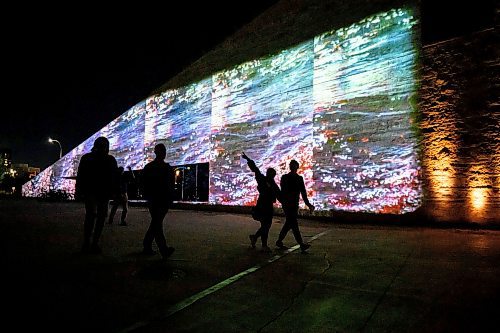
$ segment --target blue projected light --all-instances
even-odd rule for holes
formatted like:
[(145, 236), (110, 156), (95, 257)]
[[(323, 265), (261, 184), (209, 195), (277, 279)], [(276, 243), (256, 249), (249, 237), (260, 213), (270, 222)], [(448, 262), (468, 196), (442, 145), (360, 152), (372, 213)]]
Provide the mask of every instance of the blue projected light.
[(299, 171), (304, 177), (310, 198), (316, 207), (323, 211), (333, 209), (385, 213), (403, 213), (413, 211), (421, 205), (421, 188), (417, 150), (417, 135), (411, 114), (416, 111), (412, 102), (416, 93), (416, 72), (417, 50), (414, 43), (414, 31), (417, 22), (410, 9), (395, 9), (369, 17), (345, 28), (328, 32), (269, 57), (253, 60), (214, 74), (205, 80), (149, 97), (109, 124), (23, 187), (23, 195), (36, 196), (51, 188), (74, 192), (74, 182), (62, 177), (75, 176), (80, 156), (89, 151), (94, 139), (99, 136), (107, 136), (111, 143), (111, 153), (117, 158), (119, 165), (140, 169), (153, 158), (153, 146), (161, 142), (167, 146), (167, 161), (174, 165), (210, 162), (209, 202), (213, 204), (248, 205), (255, 203), (257, 191), (253, 175), (240, 158), (241, 152), (246, 151), (262, 169), (273, 167), (278, 171), (277, 180), (284, 174), (291, 159), (296, 159), (301, 165)]
[(154, 157), (153, 148), (158, 143), (164, 143), (167, 148), (167, 160), (174, 165), (201, 163), (209, 162), (210, 121), (212, 97), (211, 92), (211, 80), (206, 80), (201, 82), (182, 88), (167, 91), (161, 94), (148, 98), (146, 104), (146, 136), (145, 145), (147, 160), (151, 161)]

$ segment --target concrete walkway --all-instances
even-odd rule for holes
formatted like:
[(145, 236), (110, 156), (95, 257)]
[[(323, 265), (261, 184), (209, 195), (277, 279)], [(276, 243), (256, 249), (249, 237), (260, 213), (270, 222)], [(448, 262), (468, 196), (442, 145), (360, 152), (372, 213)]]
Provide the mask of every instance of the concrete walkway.
[[(493, 332), (500, 317), (500, 232), (491, 230), (444, 229), (330, 224), (300, 220), (302, 235), (313, 244), (307, 255), (293, 248), (295, 243), (291, 234), (284, 240), (291, 250), (265, 253), (249, 247), (248, 236), (259, 227), (248, 215), (173, 210), (167, 216), (165, 227), (168, 244), (177, 248), (170, 260), (162, 262), (159, 256), (147, 257), (140, 254), (143, 235), (148, 225), (148, 212), (143, 208), (131, 208), (128, 220), (129, 226), (105, 225), (102, 240), (103, 255), (83, 255), (79, 252), (82, 234), (83, 208), (80, 203), (48, 203), (29, 200), (2, 200), (0, 204), (0, 236), (3, 253), (2, 261), (7, 282), (3, 284), (5, 325), (13, 332), (41, 331), (90, 332), (415, 332)], [(270, 240), (273, 244), (282, 225), (281, 218), (277, 218), (271, 229)]]

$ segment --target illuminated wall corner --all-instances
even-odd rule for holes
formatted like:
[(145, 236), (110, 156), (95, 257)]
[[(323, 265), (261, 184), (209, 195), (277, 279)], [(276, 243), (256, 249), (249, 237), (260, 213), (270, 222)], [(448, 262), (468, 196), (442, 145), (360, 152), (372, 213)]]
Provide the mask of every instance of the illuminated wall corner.
[(426, 194), (424, 203), (425, 211), (432, 219), (441, 222), (473, 222), (483, 224), (500, 224), (500, 201), (498, 180), (500, 160), (500, 144), (498, 138), (500, 123), (498, 108), (498, 87), (500, 76), (496, 74), (499, 61), (497, 32), (493, 28), (478, 32), (427, 46), (422, 49), (422, 81), (419, 104), (423, 117), (421, 124), (423, 135), (423, 166)]
[(457, 185), (457, 172), (455, 168), (458, 158), (458, 133), (455, 119), (452, 115), (453, 103), (443, 100), (436, 104), (426, 112), (426, 117), (422, 123), (422, 127), (426, 129), (423, 140), (423, 170), (426, 176), (426, 199), (436, 212), (443, 212), (444, 216), (436, 216), (440, 219), (446, 219), (447, 212), (454, 199), (454, 192)]
[(256, 197), (256, 186), (253, 174), (240, 158), (242, 152), (247, 153), (257, 164), (263, 173), (269, 166), (278, 170), (277, 180), (286, 171), (289, 160), (294, 158), (304, 165), (307, 181), (312, 181), (310, 166), (312, 147), (312, 68), (313, 61), (312, 40), (271, 56), (247, 62), (228, 70), (217, 73), (212, 77), (213, 85), (211, 140), (210, 145), (210, 202), (215, 204), (248, 205), (255, 203)]

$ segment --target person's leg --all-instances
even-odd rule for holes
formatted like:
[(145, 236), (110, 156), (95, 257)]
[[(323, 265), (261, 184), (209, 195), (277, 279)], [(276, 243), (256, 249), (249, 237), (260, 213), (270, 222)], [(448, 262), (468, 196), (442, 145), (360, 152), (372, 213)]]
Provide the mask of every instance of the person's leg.
[(123, 194), (121, 200), (122, 198), (122, 206), (123, 208), (121, 216), (121, 225), (126, 225), (126, 219), (128, 211), (128, 196), (127, 194)]
[(263, 229), (263, 223), (261, 220), (261, 225), (259, 229), (258, 229), (254, 235), (255, 239), (258, 239), (256, 238), (261, 237)]
[(263, 227), (263, 223), (264, 222), (260, 221), (261, 222), (261, 226), (254, 235), (249, 235), (249, 238), (251, 243), (251, 247), (254, 248), (255, 248), (256, 243), (258, 239), (258, 238), (262, 236)]
[(109, 200), (105, 199), (100, 199), (97, 203), (97, 212), (96, 223), (94, 231), (94, 234), (92, 242), (92, 247), (96, 252), (100, 252), (99, 246), (98, 245), (102, 232), (105, 220), (107, 216), (108, 212)]
[(95, 221), (97, 214), (97, 208), (96, 201), (92, 198), (85, 198), (85, 209), (84, 232), (84, 238), (82, 251), (87, 252), (90, 247), (91, 238), (93, 229), (94, 229)]
[(119, 198), (114, 198), (113, 201), (112, 207), (109, 215), (108, 224), (112, 224), (113, 222), (114, 217), (120, 203), (118, 199)]
[(258, 238), (257, 234), (253, 235), (251, 235), (253, 234), (249, 235), (249, 238), (251, 243), (251, 247), (254, 248), (255, 248), (256, 242)]
[(286, 217), (285, 222), (279, 234), (278, 239), (276, 242), (276, 245), (281, 248), (284, 248), (283, 241), (287, 234), (290, 229), (290, 225), (288, 221), (288, 217)]
[(283, 209), (285, 216), (285, 222), (281, 230), (277, 242), (276, 240), (276, 245), (283, 248), (284, 247), (282, 242), (291, 228), (291, 223), (293, 223), (294, 215), (294, 211), (296, 216), (297, 209), (294, 209), (294, 207), (290, 207), (284, 206)]
[(291, 209), (287, 210), (286, 215), (286, 222), (289, 226), (289, 229), (291, 229), (293, 233), (294, 237), (298, 244), (302, 244), (303, 243), (301, 235), (298, 226), (298, 208), (296, 209)]
[(150, 204), (149, 206), (149, 210), (151, 218), (150, 224), (146, 233), (143, 240), (143, 249), (144, 253), (153, 253), (152, 247), (152, 243), (154, 239), (154, 228), (153, 223), (155, 216), (155, 211), (154, 207)]
[(310, 246), (310, 244), (304, 243), (301, 234), (298, 223), (298, 210), (294, 210), (291, 215), (290, 218), (290, 226), (292, 230), (294, 237), (296, 241), (300, 246), (302, 252), (304, 253)]
[(173, 248), (167, 246), (166, 241), (163, 230), (163, 221), (165, 216), (168, 211), (168, 209), (162, 207), (157, 211), (155, 215), (154, 222), (152, 222), (153, 228), (154, 238), (159, 250), (161, 254), (164, 259), (168, 258), (173, 252)]
[(261, 237), (262, 247), (265, 248), (269, 247), (268, 246), (268, 236), (269, 232), (272, 222), (272, 216), (266, 216), (262, 221), (261, 228), (258, 230), (262, 233), (260, 235)]
[(294, 237), (298, 244), (303, 245), (303, 240), (299, 229), (298, 222), (296, 219), (294, 223), (291, 223), (291, 227)]

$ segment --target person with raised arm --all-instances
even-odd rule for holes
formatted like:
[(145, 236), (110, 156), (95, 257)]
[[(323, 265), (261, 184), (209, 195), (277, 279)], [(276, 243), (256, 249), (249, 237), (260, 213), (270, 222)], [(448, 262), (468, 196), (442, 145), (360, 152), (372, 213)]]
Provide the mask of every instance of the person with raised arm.
[(268, 236), (271, 225), (274, 212), (273, 204), (280, 198), (280, 190), (274, 179), (276, 175), (276, 170), (272, 168), (267, 168), (265, 177), (260, 171), (253, 160), (251, 159), (243, 152), (242, 157), (246, 160), (249, 167), (255, 174), (255, 178), (257, 182), (257, 189), (259, 193), (256, 206), (253, 209), (253, 217), (261, 223), (261, 226), (254, 235), (249, 235), (251, 246), (254, 248), (259, 237), (261, 238), (262, 246), (262, 250), (266, 252), (272, 252), (268, 246)]

